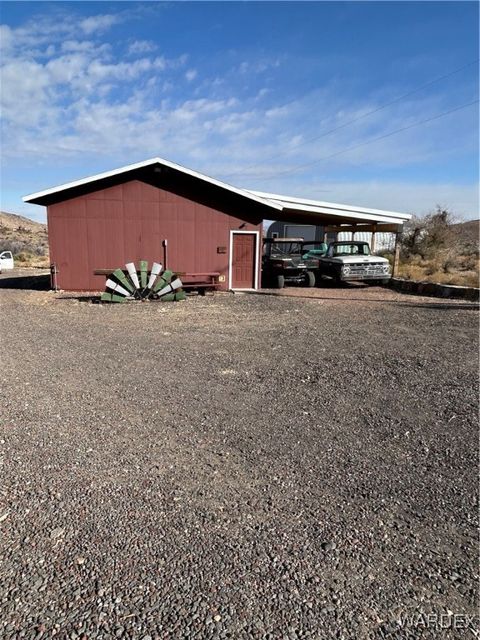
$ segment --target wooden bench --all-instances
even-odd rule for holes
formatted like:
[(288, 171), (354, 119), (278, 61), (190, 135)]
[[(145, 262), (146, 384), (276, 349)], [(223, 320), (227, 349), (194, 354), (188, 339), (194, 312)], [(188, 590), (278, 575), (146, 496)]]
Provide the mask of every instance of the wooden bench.
[(214, 291), (221, 286), (218, 280), (220, 273), (218, 272), (200, 272), (196, 273), (179, 271), (175, 272), (182, 281), (182, 288), (186, 290), (187, 289), (195, 291), (204, 296), (207, 291), (215, 292)]
[[(182, 281), (182, 289), (187, 290), (198, 291), (199, 294), (204, 295), (208, 291), (214, 292), (218, 288), (221, 286), (218, 279), (221, 274), (218, 272), (200, 272), (196, 273), (190, 272), (174, 271), (175, 276), (178, 276)], [(116, 269), (94, 269), (94, 275), (110, 276)], [(129, 273), (123, 269), (124, 273)]]

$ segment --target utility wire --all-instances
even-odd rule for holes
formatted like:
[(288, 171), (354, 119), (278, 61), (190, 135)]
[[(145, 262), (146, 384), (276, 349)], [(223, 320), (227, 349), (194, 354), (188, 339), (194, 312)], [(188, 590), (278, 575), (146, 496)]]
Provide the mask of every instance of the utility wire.
[[(263, 160), (263, 162), (267, 162), (289, 154), (291, 151), (336, 132), (360, 120), (376, 113), (434, 84), (450, 77), (478, 63), (480, 59), (477, 59), (455, 70), (428, 82), (370, 111), (344, 123), (319, 135), (292, 146), (285, 152), (276, 154)], [(257, 164), (248, 166), (242, 173), (223, 174), (225, 178), (244, 175), (244, 172), (260, 166)], [(294, 99), (279, 107), (280, 109), (295, 101)]]
[(323, 157), (312, 162), (297, 166), (291, 169), (252, 179), (256, 181), (272, 178), (296, 172), (300, 170), (320, 163), (326, 160), (348, 152), (357, 148), (368, 145), (396, 134), (421, 125), (438, 119), (447, 115), (468, 107), (473, 105), (479, 103), (479, 99), (459, 106), (437, 115), (417, 122), (393, 131), (365, 142), (352, 146), (348, 148)]

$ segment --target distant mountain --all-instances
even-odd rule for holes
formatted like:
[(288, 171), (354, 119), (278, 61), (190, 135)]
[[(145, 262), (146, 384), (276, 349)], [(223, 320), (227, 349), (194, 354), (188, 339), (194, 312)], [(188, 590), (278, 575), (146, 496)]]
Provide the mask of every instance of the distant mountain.
[(0, 211), (0, 251), (9, 250), (14, 254), (16, 260), (16, 264), (34, 266), (48, 266), (48, 242), (47, 225), (42, 223), (37, 222), (16, 214)]

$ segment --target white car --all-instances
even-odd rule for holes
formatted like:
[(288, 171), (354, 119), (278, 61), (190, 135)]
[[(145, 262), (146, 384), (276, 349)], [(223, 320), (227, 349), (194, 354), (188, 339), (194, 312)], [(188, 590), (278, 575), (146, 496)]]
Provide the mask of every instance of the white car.
[(4, 251), (0, 253), (0, 273), (4, 270), (9, 270), (14, 268), (14, 261), (13, 256), (11, 251)]

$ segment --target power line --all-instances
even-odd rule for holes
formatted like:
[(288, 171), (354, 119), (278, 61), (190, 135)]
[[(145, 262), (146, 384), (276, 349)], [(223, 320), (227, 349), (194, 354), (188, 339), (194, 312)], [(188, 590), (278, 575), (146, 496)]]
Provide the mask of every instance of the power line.
[(357, 148), (368, 145), (396, 134), (432, 121), (473, 105), (479, 103), (479, 99), (474, 101), (464, 104), (437, 115), (412, 124), (393, 131), (365, 142), (352, 146), (348, 148), (323, 157), (312, 162), (297, 166), (291, 169), (252, 179), (256, 181), (267, 179), (296, 172), (300, 170), (320, 163), (326, 160), (348, 152)]
[[(480, 59), (476, 59), (463, 66), (435, 79), (428, 82), (370, 111), (344, 123), (319, 135), (292, 146), (285, 152), (276, 154), (263, 160), (263, 162), (267, 162), (289, 154), (291, 151), (336, 132), (360, 120), (376, 113), (434, 84), (450, 77), (478, 63)], [(224, 174), (224, 177), (230, 177), (241, 176), (245, 172), (239, 173)], [(261, 166), (258, 164), (247, 166), (246, 170), (255, 168)], [(295, 101), (294, 99), (279, 107), (280, 109)]]

